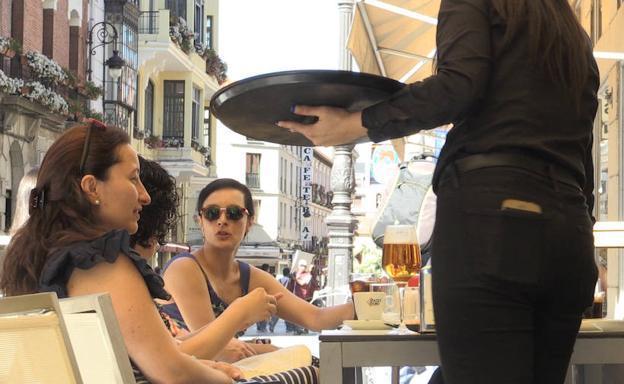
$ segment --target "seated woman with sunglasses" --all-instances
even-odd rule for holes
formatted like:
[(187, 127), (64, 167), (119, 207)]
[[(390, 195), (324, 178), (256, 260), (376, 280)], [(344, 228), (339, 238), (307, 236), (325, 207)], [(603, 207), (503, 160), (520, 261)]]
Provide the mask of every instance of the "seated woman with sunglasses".
[(129, 247), (129, 233), (137, 232), (137, 224), (142, 207), (150, 203), (150, 197), (139, 179), (139, 161), (126, 132), (94, 122), (89, 125), (72, 128), (59, 137), (48, 150), (42, 163), (35, 188), (30, 193), (30, 218), (16, 233), (7, 251), (0, 287), (8, 295), (19, 295), (53, 290), (60, 298), (108, 292), (111, 296), (113, 306), (138, 383), (232, 383), (231, 377), (205, 363), (181, 352), (165, 327), (153, 302), (155, 296), (166, 300), (169, 296), (163, 287), (163, 280)]
[[(235, 259), (236, 252), (253, 223), (254, 213), (251, 191), (244, 185), (233, 179), (217, 179), (209, 184), (200, 192), (197, 206), (198, 218), (204, 237), (204, 246), (195, 252), (178, 255), (165, 268), (163, 274), (167, 290), (172, 294), (172, 301), (164, 306), (165, 311), (171, 316), (180, 320), (192, 331), (196, 330), (211, 322), (218, 316), (236, 299), (258, 288), (262, 288), (272, 295), (283, 294), (277, 305), (277, 316), (312, 330), (331, 329), (341, 324), (343, 320), (354, 318), (353, 308), (352, 304), (347, 304), (324, 308), (317, 307), (299, 298), (280, 284), (273, 276), (266, 272)], [(224, 352), (216, 359), (232, 362), (251, 355), (266, 352), (268, 345), (243, 343), (233, 339)]]

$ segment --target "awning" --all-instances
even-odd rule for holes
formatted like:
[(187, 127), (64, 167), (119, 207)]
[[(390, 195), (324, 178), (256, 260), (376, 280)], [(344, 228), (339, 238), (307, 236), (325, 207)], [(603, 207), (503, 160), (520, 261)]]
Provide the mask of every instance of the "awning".
[(363, 0), (358, 2), (348, 42), (348, 46), (362, 72), (372, 73), (392, 78), (402, 82), (409, 83), (424, 79), (432, 74), (432, 60), (436, 53), (435, 37), (440, 0)]

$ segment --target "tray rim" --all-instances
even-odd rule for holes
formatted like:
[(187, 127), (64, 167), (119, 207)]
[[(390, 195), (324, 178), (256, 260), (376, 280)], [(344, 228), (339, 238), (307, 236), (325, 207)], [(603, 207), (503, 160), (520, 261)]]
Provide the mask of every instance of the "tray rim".
[(234, 92), (238, 94), (272, 85), (291, 84), (308, 82), (309, 83), (319, 83), (329, 81), (346, 85), (367, 85), (365, 83), (382, 82), (383, 87), (373, 87), (392, 93), (398, 91), (405, 86), (405, 84), (390, 78), (364, 72), (359, 72), (340, 70), (315, 69), (311, 70), (295, 70), (274, 72), (258, 75), (235, 81), (216, 91), (211, 98), (210, 103), (210, 110), (218, 119), (219, 115), (219, 108), (228, 100), (229, 100)]

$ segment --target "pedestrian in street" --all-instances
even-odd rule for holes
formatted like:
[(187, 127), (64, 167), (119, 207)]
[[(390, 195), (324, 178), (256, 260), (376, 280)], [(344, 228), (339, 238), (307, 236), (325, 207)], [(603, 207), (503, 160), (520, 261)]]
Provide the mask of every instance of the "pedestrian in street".
[[(308, 262), (304, 259), (300, 259), (297, 265), (297, 269), (293, 277), (288, 281), (287, 289), (292, 292), (296, 296), (307, 302), (311, 303), (314, 293), (318, 288), (318, 283), (308, 267)], [(293, 332), (297, 334), (307, 334), (308, 330), (292, 323)]]
[[(256, 328), (258, 332), (265, 333), (267, 332), (267, 320), (263, 320), (256, 323)], [(267, 263), (263, 263), (260, 268), (263, 271), (270, 273), (269, 269), (269, 265)]]
[(596, 275), (592, 231), (593, 189), (592, 134), (600, 80), (590, 41), (566, 0), (442, 0), (438, 17), (436, 71), (432, 77), (409, 85), (387, 99), (358, 112), (329, 107), (295, 106), (295, 114), (319, 117), (317, 122), (309, 125), (280, 121), (278, 125), (304, 135), (315, 145), (336, 145), (369, 139), (378, 142), (452, 123), (432, 180), (437, 199), (436, 221), (433, 238), (435, 254), (432, 259), (434, 308), (444, 380), (447, 384), (498, 383), (563, 383), (584, 309), (592, 304)]
[[(278, 280), (281, 285), (285, 287), (287, 286), (290, 279), (290, 268), (284, 267), (282, 271), (282, 276)], [(274, 333), (275, 327), (278, 321), (279, 321), (279, 317), (274, 315), (271, 319), (269, 325), (269, 329), (271, 333)], [(286, 331), (289, 332), (293, 329), (292, 323), (286, 321)]]

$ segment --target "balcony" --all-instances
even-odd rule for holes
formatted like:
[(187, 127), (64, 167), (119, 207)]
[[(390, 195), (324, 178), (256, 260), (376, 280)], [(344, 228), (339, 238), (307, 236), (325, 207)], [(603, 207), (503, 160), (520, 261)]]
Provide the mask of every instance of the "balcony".
[(258, 173), (246, 173), (246, 184), (249, 188), (254, 189), (260, 189), (260, 174)]
[(206, 60), (191, 50), (187, 53), (183, 51), (179, 45), (173, 42), (170, 36), (170, 9), (162, 9), (157, 11), (149, 11), (141, 12), (139, 18), (139, 67), (144, 68), (145, 73), (155, 72), (191, 72), (204, 83), (204, 91), (205, 101), (209, 101), (219, 85), (215, 77), (206, 74)]
[(160, 11), (146, 11), (140, 13), (138, 30), (139, 34), (150, 35), (158, 35), (160, 28), (159, 21)]

